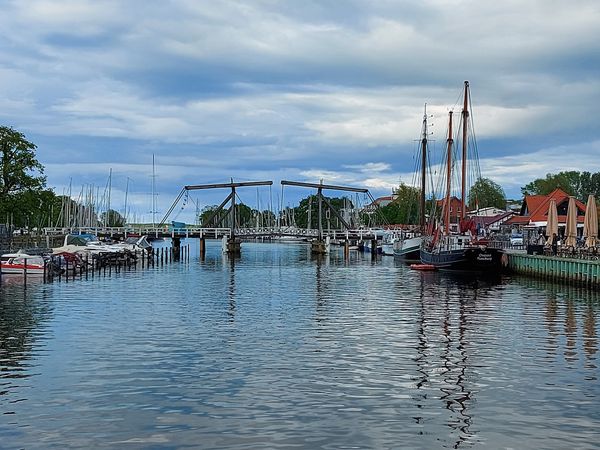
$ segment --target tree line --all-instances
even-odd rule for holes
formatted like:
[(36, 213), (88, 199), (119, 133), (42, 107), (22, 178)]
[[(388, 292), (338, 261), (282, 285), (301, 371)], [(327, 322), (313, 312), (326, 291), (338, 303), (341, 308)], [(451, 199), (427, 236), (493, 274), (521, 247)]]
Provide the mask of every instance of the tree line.
[[(26, 139), (24, 134), (10, 127), (0, 126), (0, 221), (17, 227), (40, 228), (57, 224), (65, 210), (65, 204), (69, 210), (81, 212), (85, 206), (66, 196), (57, 195), (48, 187), (43, 165), (35, 158), (36, 145)], [(419, 189), (400, 182), (399, 187), (394, 190), (393, 200), (383, 208), (363, 209), (360, 215), (355, 214), (357, 208), (348, 197), (326, 197), (337, 211), (344, 211), (342, 218), (357, 227), (360, 222), (367, 225), (384, 224), (417, 224), (419, 220)], [(309, 195), (296, 206), (286, 208), (277, 215), (268, 210), (258, 211), (242, 203), (236, 205), (237, 226), (257, 226), (292, 225), (304, 228), (317, 228), (318, 200), (315, 195)], [(547, 194), (558, 188), (584, 202), (590, 193), (600, 199), (600, 172), (563, 171), (555, 174), (549, 173), (543, 178), (535, 179), (521, 188), (522, 195)], [(502, 187), (488, 178), (479, 178), (471, 187), (468, 199), (468, 209), (491, 207), (505, 209), (507, 200)], [(124, 226), (125, 219), (116, 210), (109, 210), (92, 219), (106, 226)], [(227, 209), (215, 214), (216, 204), (203, 209), (198, 218), (201, 224), (214, 215), (213, 223), (227, 222)], [(335, 214), (327, 213), (324, 206), (324, 227), (341, 228), (340, 218)], [(432, 199), (428, 199), (427, 209), (434, 207)]]

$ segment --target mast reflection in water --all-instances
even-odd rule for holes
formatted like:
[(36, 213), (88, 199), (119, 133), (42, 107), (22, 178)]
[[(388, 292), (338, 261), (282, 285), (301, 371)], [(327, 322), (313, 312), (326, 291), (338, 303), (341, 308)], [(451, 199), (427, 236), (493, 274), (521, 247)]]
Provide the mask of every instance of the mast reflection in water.
[[(242, 256), (234, 260), (221, 256), (219, 243), (209, 243), (204, 261), (192, 254), (190, 261), (84, 281), (23, 286), (3, 280), (0, 293), (0, 443), (3, 448), (172, 448), (185, 446), (211, 448), (466, 448), (486, 445), (491, 448), (584, 448), (596, 445), (600, 423), (598, 369), (598, 315), (600, 302), (597, 293), (520, 278), (504, 278), (495, 283), (456, 278), (443, 274), (414, 272), (388, 258), (374, 263), (356, 253), (345, 263), (341, 249), (324, 258), (313, 258), (304, 245), (243, 243)], [(191, 249), (198, 250), (198, 242), (191, 239)]]

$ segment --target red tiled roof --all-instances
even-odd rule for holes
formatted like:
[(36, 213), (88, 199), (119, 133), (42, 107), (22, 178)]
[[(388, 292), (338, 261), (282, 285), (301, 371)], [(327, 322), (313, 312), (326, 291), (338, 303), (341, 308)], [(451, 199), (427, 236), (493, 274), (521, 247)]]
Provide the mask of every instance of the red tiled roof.
[[(516, 224), (522, 225), (531, 222), (546, 222), (549, 208), (550, 200), (554, 199), (558, 207), (569, 199), (569, 195), (558, 187), (548, 195), (529, 195), (525, 196), (524, 203), (525, 208), (522, 208), (521, 213), (523, 215), (514, 217), (505, 222), (507, 225)], [(581, 213), (585, 213), (586, 205), (576, 199), (575, 202), (578, 209)], [(566, 215), (558, 215), (558, 223), (566, 223)], [(584, 216), (578, 214), (577, 220), (580, 224), (584, 222)], [(526, 209), (529, 214), (524, 214)]]
[[(557, 207), (565, 201), (568, 201), (569, 195), (559, 188), (557, 188), (546, 196), (529, 196), (532, 197), (536, 197), (531, 205), (536, 204), (535, 209), (530, 208), (530, 203), (528, 203), (528, 208), (530, 220), (533, 222), (540, 222), (547, 221), (547, 216), (551, 199), (555, 200)], [(585, 213), (586, 205), (576, 199), (575, 202), (579, 211)], [(559, 215), (558, 218), (559, 223), (566, 222), (566, 215)], [(577, 221), (583, 223), (585, 217), (577, 215)], [(541, 197), (541, 199), (537, 198)]]

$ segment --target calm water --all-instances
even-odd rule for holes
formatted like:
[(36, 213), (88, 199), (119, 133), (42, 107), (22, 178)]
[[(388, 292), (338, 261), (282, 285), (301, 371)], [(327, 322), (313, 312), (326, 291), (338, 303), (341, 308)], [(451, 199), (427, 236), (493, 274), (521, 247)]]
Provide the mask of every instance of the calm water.
[(189, 261), (104, 278), (48, 284), (30, 282), (26, 288), (5, 276), (0, 292), (0, 448), (216, 448), (239, 449), (290, 448), (593, 448), (600, 444), (600, 395), (598, 347), (600, 296), (596, 293), (519, 278), (505, 278), (496, 283), (454, 278), (440, 274), (415, 272), (387, 257), (375, 263), (356, 254), (348, 265), (339, 252), (322, 261), (311, 258), (304, 245), (244, 244), (242, 257), (232, 262), (221, 257), (219, 244), (210, 242), (205, 262), (192, 255)]

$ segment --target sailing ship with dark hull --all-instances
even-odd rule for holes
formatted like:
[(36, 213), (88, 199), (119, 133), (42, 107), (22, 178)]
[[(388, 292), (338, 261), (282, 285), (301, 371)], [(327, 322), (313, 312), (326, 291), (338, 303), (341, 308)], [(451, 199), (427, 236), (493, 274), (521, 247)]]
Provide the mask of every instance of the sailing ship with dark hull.
[(462, 116), (461, 194), (459, 210), (457, 216), (456, 230), (451, 230), (451, 187), (453, 160), (452, 160), (454, 144), (452, 126), (453, 114), (450, 110), (449, 117), (448, 134), (446, 156), (446, 182), (445, 197), (442, 204), (442, 215), (441, 226), (430, 226), (431, 234), (423, 240), (420, 250), (420, 258), (423, 264), (431, 265), (438, 269), (455, 271), (484, 272), (489, 273), (494, 272), (501, 267), (501, 251), (488, 247), (487, 241), (479, 237), (473, 220), (466, 216), (466, 191), (468, 148), (468, 132), (470, 97), (469, 92), (469, 83), (465, 80)]

